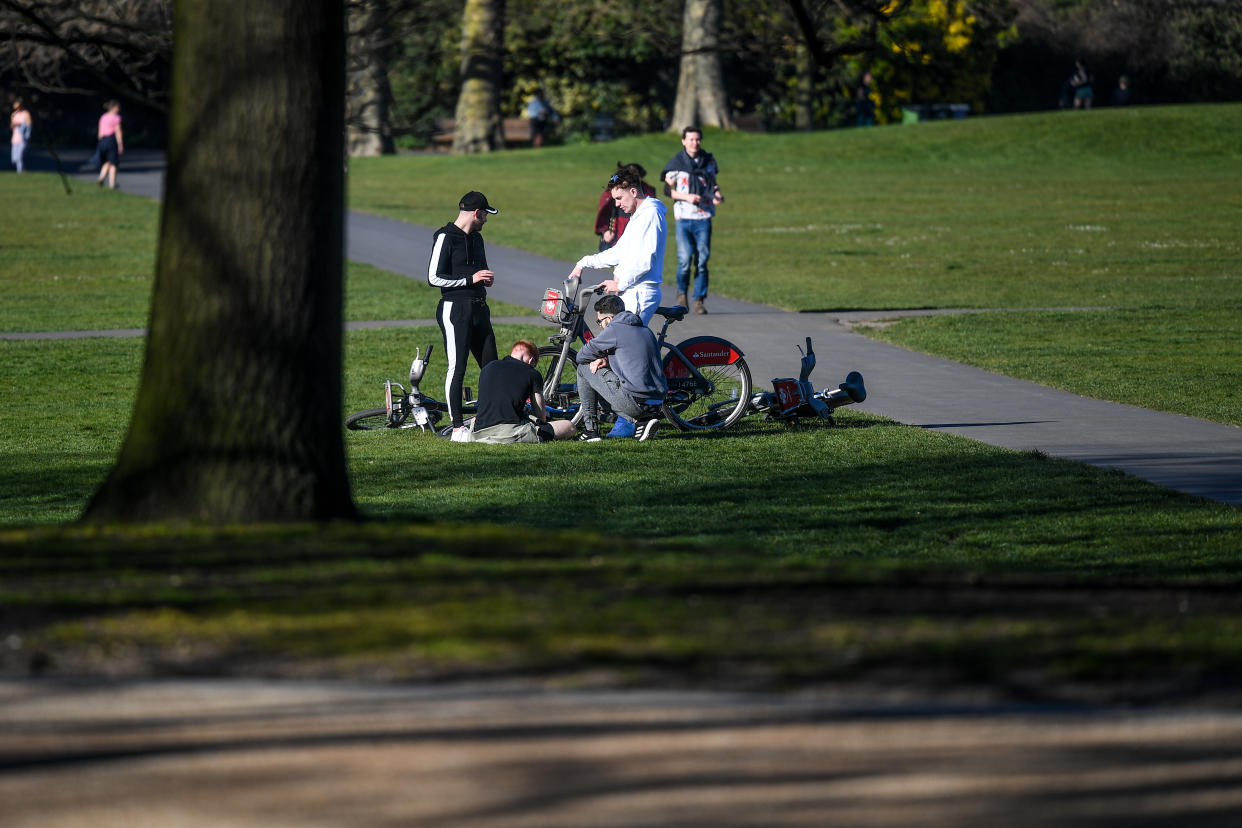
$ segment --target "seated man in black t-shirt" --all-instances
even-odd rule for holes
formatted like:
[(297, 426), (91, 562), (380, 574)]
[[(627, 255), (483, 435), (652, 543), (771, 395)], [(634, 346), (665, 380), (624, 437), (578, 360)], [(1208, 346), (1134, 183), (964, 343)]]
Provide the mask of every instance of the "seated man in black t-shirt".
[(542, 395), (543, 378), (534, 367), (539, 358), (538, 349), (530, 340), (518, 340), (513, 346), (508, 357), (489, 363), (482, 368), (479, 380), (479, 403), (469, 442), (494, 443), (547, 442), (557, 439), (567, 439), (575, 432), (572, 423), (564, 419), (548, 423)]

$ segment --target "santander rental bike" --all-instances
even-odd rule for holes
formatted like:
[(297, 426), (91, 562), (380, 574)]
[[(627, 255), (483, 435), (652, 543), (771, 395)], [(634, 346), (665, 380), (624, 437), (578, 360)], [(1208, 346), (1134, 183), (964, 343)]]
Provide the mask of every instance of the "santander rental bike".
[[(666, 341), (669, 326), (685, 318), (688, 309), (683, 306), (659, 307), (655, 312), (665, 320), (657, 336), (668, 393), (663, 409), (665, 416), (684, 431), (723, 429), (735, 424), (747, 411), (752, 389), (751, 375), (740, 348), (723, 338), (705, 335), (692, 337), (675, 344)], [(549, 417), (578, 419), (577, 367), (575, 343), (588, 343), (593, 336), (584, 319), (587, 302), (592, 295), (603, 293), (602, 285), (582, 286), (580, 277), (572, 277), (564, 283), (564, 290), (547, 289), (540, 310), (545, 319), (559, 326), (559, 332), (549, 338), (550, 344), (540, 348), (540, 368), (545, 376), (544, 395)]]

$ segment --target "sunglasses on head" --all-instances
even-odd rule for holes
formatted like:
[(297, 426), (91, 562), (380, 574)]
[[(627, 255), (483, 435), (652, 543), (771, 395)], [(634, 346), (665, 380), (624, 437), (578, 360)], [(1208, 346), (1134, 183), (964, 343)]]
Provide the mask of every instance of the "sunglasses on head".
[(609, 185), (619, 185), (625, 177), (625, 173), (618, 172), (612, 176), (609, 180)]

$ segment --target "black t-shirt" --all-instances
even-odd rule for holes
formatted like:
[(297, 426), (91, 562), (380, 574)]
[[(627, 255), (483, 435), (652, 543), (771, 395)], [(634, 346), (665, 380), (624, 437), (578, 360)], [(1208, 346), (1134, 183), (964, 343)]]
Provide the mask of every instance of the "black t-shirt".
[(530, 421), (524, 410), (527, 400), (542, 392), (543, 381), (539, 372), (526, 363), (511, 356), (487, 364), (480, 372), (478, 397), (479, 403), (474, 427), (475, 431), (501, 424), (519, 424)]

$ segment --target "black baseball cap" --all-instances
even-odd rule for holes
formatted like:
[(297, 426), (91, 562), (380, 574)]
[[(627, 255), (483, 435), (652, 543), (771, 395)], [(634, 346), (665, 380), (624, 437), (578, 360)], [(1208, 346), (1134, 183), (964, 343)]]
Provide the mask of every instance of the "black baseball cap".
[(486, 197), (481, 192), (475, 191), (471, 191), (464, 195), (459, 202), (459, 209), (473, 212), (481, 209), (491, 214), (497, 214), (498, 210), (490, 206)]

